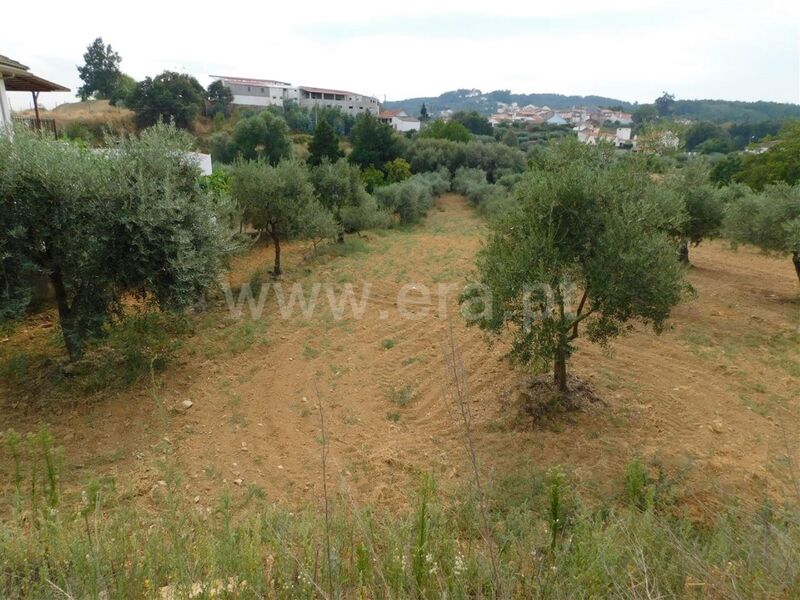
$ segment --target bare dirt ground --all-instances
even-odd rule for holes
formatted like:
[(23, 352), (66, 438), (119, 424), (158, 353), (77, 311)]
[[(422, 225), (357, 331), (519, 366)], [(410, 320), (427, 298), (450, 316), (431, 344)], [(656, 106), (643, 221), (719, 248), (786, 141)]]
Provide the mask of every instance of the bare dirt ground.
[[(306, 245), (291, 245), (285, 253), (288, 270), (282, 281), (287, 294), (292, 283), (353, 283), (358, 297), (363, 281), (372, 285), (363, 319), (333, 317), (323, 290), (315, 314), (281, 319), (271, 291), (261, 320), (236, 319), (220, 308), (185, 342), (178, 359), (159, 377), (156, 391), (145, 380), (132, 389), (53, 409), (24, 410), (11, 385), (1, 383), (0, 429), (31, 430), (46, 421), (64, 448), (64, 485), (78, 485), (89, 476), (114, 475), (144, 497), (165, 476), (158, 466), (166, 451), (173, 459), (187, 491), (202, 504), (226, 487), (238, 495), (255, 485), (276, 501), (298, 506), (321, 496), (319, 396), (325, 411), (331, 478), (358, 503), (403, 506), (420, 473), (433, 472), (444, 489), (458, 489), (470, 476), (460, 421), (447, 396), (453, 385), (444, 370), (442, 349), (451, 324), (466, 375), (477, 452), (483, 469), (497, 477), (561, 464), (573, 473), (587, 497), (616, 494), (625, 464), (635, 455), (662, 466), (691, 506), (708, 507), (709, 501), (731, 492), (755, 501), (765, 494), (779, 499), (791, 490), (791, 473), (800, 443), (800, 291), (790, 261), (765, 257), (750, 249), (731, 250), (721, 241), (694, 248), (689, 276), (698, 296), (676, 309), (670, 330), (658, 337), (638, 329), (613, 343), (610, 353), (583, 341), (569, 367), (607, 403), (533, 424), (514, 409), (514, 391), (522, 375), (505, 361), (503, 343), (488, 346), (481, 331), (466, 327), (457, 312), (457, 293), (471, 269), (484, 227), (463, 198), (447, 194), (419, 228), (372, 235), (343, 256), (305, 262)], [(398, 318), (397, 293), (408, 283), (418, 286), (405, 291), (413, 299), (426, 286), (433, 292), (433, 310), (417, 319)], [(272, 248), (260, 248), (236, 261), (230, 277), (235, 284), (248, 281), (256, 269), (272, 263)], [(11, 346), (34, 343), (44, 330), (29, 324), (0, 347), (0, 360), (8, 360)], [(439, 308), (439, 284), (454, 284)]]

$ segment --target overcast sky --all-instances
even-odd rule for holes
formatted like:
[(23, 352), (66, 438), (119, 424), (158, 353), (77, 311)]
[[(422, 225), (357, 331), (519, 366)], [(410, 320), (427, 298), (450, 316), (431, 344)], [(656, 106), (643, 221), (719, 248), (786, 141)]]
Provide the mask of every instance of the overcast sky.
[[(800, 102), (800, 3), (796, 0), (616, 0), (527, 1), (413, 0), (384, 3), (379, 0), (271, 1), (251, 7), (241, 1), (184, 3), (146, 0), (122, 5), (110, 2), (38, 0), (34, 3), (12, 2), (4, 10), (0, 52), (25, 64), (35, 73), (76, 90), (80, 83), (76, 69), (87, 46), (99, 35), (122, 55), (122, 70), (139, 80), (167, 69), (190, 73), (207, 86), (210, 74), (276, 79), (298, 84), (340, 88), (393, 100), (432, 95), (457, 88), (506, 89), (521, 93), (598, 94), (631, 101), (650, 102), (666, 89), (680, 98), (714, 98)], [(74, 101), (74, 94), (42, 94), (43, 105)], [(30, 107), (30, 94), (11, 93), (13, 106), (21, 109)]]

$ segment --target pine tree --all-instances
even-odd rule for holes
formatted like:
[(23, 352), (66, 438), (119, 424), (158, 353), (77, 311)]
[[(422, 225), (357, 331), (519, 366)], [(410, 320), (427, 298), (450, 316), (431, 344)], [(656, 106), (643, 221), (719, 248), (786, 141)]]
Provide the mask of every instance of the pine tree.
[(421, 122), (426, 122), (430, 119), (429, 114), (426, 106), (424, 102), (423, 103), (420, 112), (420, 113), (419, 117)]
[(320, 119), (309, 147), (310, 155), (308, 159), (308, 163), (313, 166), (321, 164), (323, 158), (328, 158), (332, 163), (343, 157), (343, 153), (339, 147), (339, 139), (333, 127), (324, 119)]

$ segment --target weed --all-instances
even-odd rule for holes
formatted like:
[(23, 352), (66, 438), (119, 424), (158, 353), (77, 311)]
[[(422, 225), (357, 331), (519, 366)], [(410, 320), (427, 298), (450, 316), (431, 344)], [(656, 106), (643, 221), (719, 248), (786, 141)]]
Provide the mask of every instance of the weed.
[(413, 399), (415, 395), (414, 385), (408, 384), (398, 389), (392, 389), (388, 395), (389, 400), (402, 407), (408, 405)]
[(387, 350), (393, 348), (396, 344), (395, 340), (391, 339), (383, 339), (381, 343), (382, 348)]
[(637, 457), (632, 460), (627, 464), (625, 472), (625, 490), (627, 499), (630, 505), (640, 510), (646, 510), (652, 508), (654, 501), (654, 491), (647, 470), (641, 460)]
[(321, 352), (319, 350), (310, 346), (306, 345), (303, 351), (303, 357), (307, 360), (311, 360), (317, 358)]

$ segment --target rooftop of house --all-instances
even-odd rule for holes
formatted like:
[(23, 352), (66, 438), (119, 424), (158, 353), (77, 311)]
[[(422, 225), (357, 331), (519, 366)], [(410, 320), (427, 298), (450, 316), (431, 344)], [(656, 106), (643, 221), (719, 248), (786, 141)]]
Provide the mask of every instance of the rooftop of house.
[(354, 96), (361, 95), (363, 94), (357, 94), (349, 91), (307, 86), (299, 86), (298, 89), (313, 93), (325, 93), (330, 94), (349, 95)]
[(233, 77), (217, 75), (210, 75), (211, 78), (221, 80), (227, 83), (232, 84), (257, 86), (268, 87), (280, 86), (281, 87), (292, 87), (291, 83), (274, 80), (270, 80), (250, 78)]
[(7, 91), (26, 91), (30, 92), (53, 91), (70, 91), (69, 88), (34, 75), (27, 66), (6, 56), (0, 55), (0, 76), (3, 80)]

